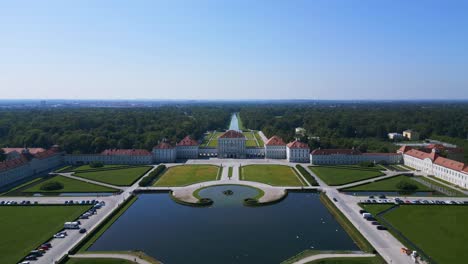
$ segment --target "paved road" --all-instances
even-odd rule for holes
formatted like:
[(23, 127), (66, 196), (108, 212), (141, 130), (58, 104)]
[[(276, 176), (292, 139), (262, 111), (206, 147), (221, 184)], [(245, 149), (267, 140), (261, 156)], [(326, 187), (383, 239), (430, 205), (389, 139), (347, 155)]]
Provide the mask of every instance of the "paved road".
[(92, 259), (101, 258), (124, 259), (140, 264), (152, 264), (152, 263), (143, 259), (141, 259), (130, 254), (124, 254), (118, 253), (120, 254), (78, 254), (72, 255), (69, 257), (74, 258), (94, 258)]
[(373, 257), (376, 255), (372, 254), (358, 254), (360, 253), (354, 254), (336, 254), (330, 253), (332, 254), (320, 254), (309, 256), (300, 260), (292, 263), (295, 264), (305, 264), (312, 261), (317, 260), (331, 258), (347, 258), (366, 257)]

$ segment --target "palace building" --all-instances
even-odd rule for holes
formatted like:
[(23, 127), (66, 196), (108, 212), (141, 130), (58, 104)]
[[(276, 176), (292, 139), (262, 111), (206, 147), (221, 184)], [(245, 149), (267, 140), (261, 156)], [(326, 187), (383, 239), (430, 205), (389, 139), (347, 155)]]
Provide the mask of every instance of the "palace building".
[(286, 159), (286, 144), (280, 137), (276, 136), (272, 136), (265, 144), (265, 158), (274, 159)]
[(402, 162), (402, 155), (397, 153), (362, 153), (358, 150), (354, 149), (314, 149), (310, 154), (311, 164), (316, 165), (328, 165), (351, 164), (357, 164), (363, 162), (381, 163), (390, 164), (396, 164)]
[(286, 145), (286, 157), (289, 162), (298, 162), (302, 163), (309, 162), (310, 158), (310, 150), (309, 146), (305, 143), (296, 140), (292, 142), (291, 142)]
[(218, 138), (218, 158), (246, 158), (246, 138), (241, 132), (234, 130), (229, 130), (224, 133)]
[(443, 180), (459, 186), (463, 188), (468, 188), (468, 165), (461, 162), (449, 159), (441, 156), (437, 153), (437, 149), (433, 148), (431, 152), (427, 152), (409, 147), (410, 146), (402, 146), (397, 152), (403, 155), (404, 164), (417, 170), (420, 170), (428, 175), (432, 175)]

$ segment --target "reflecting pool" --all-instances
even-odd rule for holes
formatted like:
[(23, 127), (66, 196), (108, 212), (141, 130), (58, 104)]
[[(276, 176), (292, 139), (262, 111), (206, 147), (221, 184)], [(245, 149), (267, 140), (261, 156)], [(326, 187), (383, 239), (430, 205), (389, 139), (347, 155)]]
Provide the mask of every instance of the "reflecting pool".
[(319, 193), (291, 193), (282, 201), (273, 205), (257, 207), (247, 207), (242, 204), (243, 199), (257, 195), (257, 190), (250, 187), (234, 185), (207, 187), (199, 192), (200, 196), (211, 198), (214, 202), (213, 206), (206, 208), (184, 206), (173, 202), (167, 193), (141, 194), (138, 199), (92, 246), (89, 251), (98, 251), (141, 250), (166, 264), (193, 263), (215, 264), (224, 263), (278, 263), (306, 249), (329, 250), (358, 250), (358, 248), (319, 200)]

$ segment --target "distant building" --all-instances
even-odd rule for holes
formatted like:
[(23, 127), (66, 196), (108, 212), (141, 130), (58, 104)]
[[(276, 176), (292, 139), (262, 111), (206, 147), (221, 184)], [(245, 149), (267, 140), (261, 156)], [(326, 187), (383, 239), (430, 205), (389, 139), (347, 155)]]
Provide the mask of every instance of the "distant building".
[(274, 159), (286, 159), (286, 144), (280, 137), (276, 136), (272, 136), (265, 144), (264, 149), (265, 147), (265, 158)]
[(176, 161), (177, 155), (176, 148), (167, 142), (163, 141), (153, 148), (153, 158), (154, 162), (161, 163), (171, 163)]
[(19, 158), (21, 155), (25, 150), (29, 153), (33, 155), (37, 154), (37, 153), (46, 151), (46, 149), (42, 148), (2, 148), (6, 156), (6, 158), (7, 160)]
[(316, 149), (311, 152), (310, 156), (311, 164), (316, 165), (322, 165), (357, 164), (363, 162), (394, 164), (401, 163), (402, 161), (402, 155), (397, 153), (362, 153), (358, 150), (354, 149)]
[(218, 158), (246, 158), (246, 139), (244, 135), (240, 132), (235, 130), (228, 130), (218, 138)]
[(296, 129), (295, 127), (295, 131), (296, 135), (299, 135), (304, 136), (306, 133), (306, 129), (301, 127), (297, 127)]
[(286, 145), (286, 157), (289, 162), (309, 162), (310, 158), (310, 150), (309, 146), (305, 143), (296, 140), (292, 142), (291, 142)]
[(432, 175), (443, 180), (459, 186), (463, 188), (468, 188), (468, 165), (461, 162), (442, 157), (438, 154), (436, 149), (432, 149), (430, 153), (415, 149), (408, 146), (402, 146), (397, 152), (403, 155), (404, 164), (422, 172), (428, 175)]
[(403, 137), (404, 137), (410, 140), (419, 140), (420, 136), (419, 133), (413, 130), (410, 129), (408, 130), (403, 131)]
[(64, 161), (69, 164), (88, 164), (92, 162), (101, 162), (104, 164), (116, 164), (137, 165), (150, 164), (153, 162), (153, 158), (152, 153), (144, 149), (107, 149), (102, 152), (98, 154), (73, 154), (65, 155)]
[(394, 133), (388, 133), (388, 138), (391, 140), (395, 140), (402, 139), (404, 138), (403, 134), (399, 133), (398, 133), (392, 132)]
[(197, 141), (193, 139), (189, 136), (186, 136), (186, 137), (176, 144), (176, 155), (177, 159), (197, 159), (199, 156), (199, 145)]

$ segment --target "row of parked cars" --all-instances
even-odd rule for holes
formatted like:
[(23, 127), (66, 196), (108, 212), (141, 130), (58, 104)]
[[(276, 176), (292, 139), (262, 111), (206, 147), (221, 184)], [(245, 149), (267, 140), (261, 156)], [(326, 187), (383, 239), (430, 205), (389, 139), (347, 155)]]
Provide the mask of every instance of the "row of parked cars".
[(44, 243), (35, 250), (33, 250), (25, 257), (23, 262), (19, 263), (22, 264), (29, 264), (31, 260), (37, 260), (38, 258), (42, 256), (52, 247), (51, 243)]
[(366, 203), (383, 203), (404, 204), (424, 204), (431, 205), (429, 204), (446, 205), (468, 205), (468, 201), (461, 201), (439, 200), (434, 200), (430, 199), (430, 200), (425, 199), (409, 200), (404, 200), (400, 198), (387, 198), (383, 195), (377, 197), (373, 196), (369, 196), (369, 199), (364, 200), (363, 202)]
[(33, 202), (26, 200), (24, 200), (19, 202), (15, 201), (0, 201), (0, 205), (25, 205), (38, 204), (38, 202), (37, 201)]
[[(66, 205), (78, 204), (87, 205), (85, 204), (93, 205), (91, 209), (82, 214), (79, 218), (82, 219), (87, 219), (91, 216), (97, 213), (98, 209), (105, 205), (104, 201), (91, 200), (85, 201), (75, 201), (72, 200), (68, 201), (64, 201)], [(64, 222), (64, 230), (55, 234), (52, 238), (62, 239), (69, 235), (65, 229), (79, 229), (79, 233), (83, 234), (88, 231), (84, 228), (80, 228), (81, 222), (79, 220), (72, 222)], [(48, 249), (52, 247), (51, 243), (45, 243), (36, 250), (31, 251), (24, 259), (25, 260), (19, 264), (29, 264), (31, 260), (36, 260), (40, 257), (44, 255)]]
[(380, 223), (369, 213), (365, 210), (360, 210), (359, 212), (362, 216), (366, 220), (371, 222), (371, 224), (376, 226), (376, 229), (381, 230), (387, 230), (387, 227), (380, 225)]

